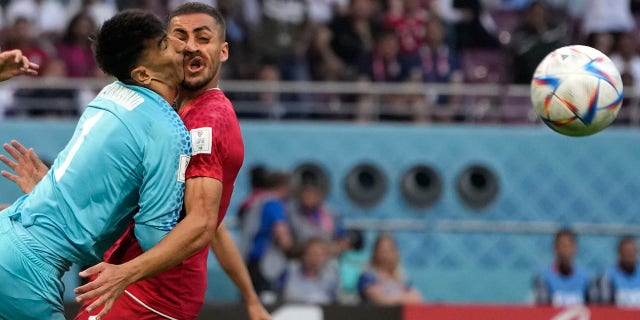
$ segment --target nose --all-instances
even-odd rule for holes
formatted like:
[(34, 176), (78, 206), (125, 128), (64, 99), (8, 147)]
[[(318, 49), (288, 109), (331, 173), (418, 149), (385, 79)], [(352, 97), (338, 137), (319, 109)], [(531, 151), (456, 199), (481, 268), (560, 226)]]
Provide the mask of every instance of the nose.
[(191, 37), (183, 43), (185, 44), (184, 50), (187, 52), (194, 52), (198, 51), (198, 45), (194, 38)]

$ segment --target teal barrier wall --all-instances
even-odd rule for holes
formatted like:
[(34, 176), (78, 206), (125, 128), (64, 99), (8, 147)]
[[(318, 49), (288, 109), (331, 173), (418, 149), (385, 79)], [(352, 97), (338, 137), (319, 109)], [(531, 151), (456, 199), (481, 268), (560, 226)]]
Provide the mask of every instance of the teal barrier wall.
[[(367, 219), (386, 221), (402, 219), (426, 224), (425, 231), (403, 231), (396, 234), (401, 247), (404, 269), (430, 301), (521, 302), (527, 301), (532, 275), (552, 260), (551, 243), (552, 235), (544, 232), (497, 233), (449, 231), (433, 227), (444, 221), (453, 224), (471, 221), (498, 223), (504, 222), (553, 223), (560, 225), (586, 224), (605, 227), (612, 225), (640, 226), (640, 203), (636, 200), (640, 191), (640, 134), (639, 130), (611, 128), (594, 136), (583, 138), (571, 138), (558, 135), (543, 127), (461, 127), (435, 126), (275, 123), (244, 122), (242, 126), (245, 141), (246, 159), (237, 183), (229, 215), (233, 216), (238, 203), (248, 192), (247, 168), (258, 163), (276, 169), (291, 169), (304, 162), (318, 163), (326, 169), (330, 178), (329, 203), (348, 221)], [(74, 123), (42, 122), (0, 122), (0, 142), (15, 138), (34, 148), (44, 157), (53, 158), (71, 135)], [(480, 163), (495, 172), (499, 185), (499, 192), (495, 201), (484, 210), (476, 211), (464, 205), (456, 194), (455, 181), (465, 167)], [(389, 184), (385, 197), (375, 207), (363, 209), (351, 202), (344, 191), (344, 178), (353, 167), (364, 162), (378, 166), (386, 176)], [(440, 198), (429, 209), (417, 210), (406, 204), (401, 195), (399, 186), (402, 174), (409, 168), (418, 164), (430, 165), (442, 177), (443, 189)], [(610, 235), (584, 235), (579, 238), (580, 248), (578, 260), (596, 272), (611, 263), (615, 257), (614, 248), (616, 238)], [(207, 292), (210, 299), (235, 299), (236, 292), (216, 264), (212, 262), (209, 281), (217, 287), (229, 289)], [(19, 195), (19, 190), (8, 182), (0, 181), (0, 202), (10, 202)], [(364, 260), (366, 252), (352, 255), (351, 267)]]

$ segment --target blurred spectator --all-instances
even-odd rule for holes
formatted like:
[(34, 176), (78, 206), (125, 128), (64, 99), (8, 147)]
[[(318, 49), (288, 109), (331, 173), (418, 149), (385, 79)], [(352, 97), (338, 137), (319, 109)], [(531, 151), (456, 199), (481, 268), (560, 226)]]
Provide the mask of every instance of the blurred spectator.
[(310, 79), (309, 73), (305, 58), (312, 37), (310, 24), (308, 18), (308, 11), (306, 0), (262, 0), (262, 20), (256, 35), (258, 52), (262, 55), (262, 59), (271, 61), (278, 67), (282, 80), (288, 80), (301, 81)]
[(337, 81), (345, 78), (344, 69), (345, 67), (343, 62), (331, 48), (331, 40), (333, 36), (331, 30), (327, 27), (323, 25), (317, 25), (315, 28), (314, 37), (311, 44), (310, 49), (307, 55), (307, 60), (310, 67), (310, 72), (312, 80), (319, 81)]
[(241, 0), (242, 8), (240, 15), (242, 16), (243, 21), (245, 21), (251, 33), (254, 33), (257, 29), (260, 23), (261, 18), (262, 14), (261, 13), (260, 0)]
[(40, 46), (39, 39), (34, 30), (31, 22), (25, 17), (17, 17), (10, 29), (4, 42), (1, 46), (3, 50), (20, 49), (24, 55), (32, 62), (40, 65), (40, 70), (46, 70), (49, 57), (49, 53), (44, 48)]
[(588, 45), (598, 50), (607, 55), (611, 54), (615, 48), (615, 39), (613, 34), (606, 32), (598, 32), (590, 35), (587, 45)]
[(329, 246), (329, 251), (332, 257), (337, 256), (350, 247), (349, 241), (344, 230), (337, 222), (334, 214), (326, 204), (325, 201), (326, 196), (320, 188), (311, 184), (306, 184), (301, 186), (294, 198), (289, 201), (287, 208), (288, 221), (295, 245), (301, 247), (311, 239), (316, 238), (324, 240)]
[[(417, 61), (409, 56), (401, 54), (397, 37), (393, 29), (385, 28), (381, 28), (374, 34), (375, 40), (375, 46), (373, 52), (365, 55), (360, 62), (360, 78), (365, 81), (382, 82), (404, 82), (409, 80), (410, 71), (416, 69), (415, 65)], [(380, 96), (381, 109), (379, 113), (380, 118), (384, 120), (408, 120), (413, 118), (412, 108), (410, 102), (412, 97), (405, 95), (392, 94)], [(359, 119), (365, 119), (373, 115), (369, 106), (371, 97), (366, 96), (362, 98), (359, 111)]]
[[(430, 83), (450, 83), (454, 84), (463, 82), (463, 75), (460, 64), (459, 56), (456, 50), (448, 45), (445, 36), (444, 26), (440, 19), (436, 18), (432, 18), (425, 25), (425, 43), (419, 49), (413, 58), (416, 62), (417, 69), (410, 72), (414, 81)], [(459, 97), (455, 96), (434, 95), (432, 100), (424, 103), (435, 107), (432, 108), (433, 120), (440, 122), (447, 122), (463, 120), (457, 111), (460, 104)]]
[(34, 36), (40, 37), (40, 35), (51, 36), (56, 36), (60, 35), (66, 26), (69, 18), (69, 12), (60, 1), (54, 0), (11, 0), (6, 9), (6, 16), (9, 25), (15, 25), (18, 19), (22, 18), (28, 20), (33, 27)]
[(406, 54), (415, 52), (423, 45), (425, 38), (425, 24), (430, 17), (428, 12), (420, 0), (387, 0), (388, 8), (384, 16), (383, 21), (386, 26), (394, 29), (398, 37), (401, 51)]
[(329, 25), (332, 34), (331, 47), (337, 56), (341, 59), (345, 66), (345, 73), (349, 80), (355, 80), (358, 75), (358, 67), (361, 60), (368, 54), (373, 53), (374, 43), (374, 36), (375, 30), (379, 28), (380, 24), (373, 17), (375, 7), (372, 0), (351, 0), (349, 6), (348, 13), (344, 16), (336, 16)]
[(458, 82), (462, 81), (462, 76), (458, 52), (447, 44), (443, 21), (437, 18), (431, 18), (425, 25), (425, 44), (419, 48), (420, 70), (421, 80), (428, 83), (434, 82), (437, 83)]
[(544, 270), (535, 278), (534, 287), (535, 303), (541, 305), (565, 306), (586, 304), (589, 300), (589, 276), (587, 271), (583, 267), (575, 265), (574, 260), (577, 250), (577, 241), (575, 233), (568, 229), (562, 229), (556, 233), (554, 241), (555, 260), (551, 266)]
[(513, 82), (520, 84), (528, 84), (530, 83), (535, 70), (539, 63), (546, 55), (556, 49), (569, 43), (567, 36), (567, 30), (565, 24), (552, 24), (549, 16), (548, 9), (542, 1), (532, 1), (524, 12), (523, 19), (521, 25), (516, 28), (512, 36), (511, 47)]
[[(56, 78), (61, 79), (67, 77), (67, 69), (65, 61), (57, 57), (53, 57), (55, 58), (49, 59), (46, 67), (41, 73), (43, 77), (52, 78)], [(54, 90), (56, 89), (51, 89)]]
[(222, 71), (223, 73), (222, 78), (241, 79), (245, 79), (253, 76), (258, 64), (256, 51), (252, 46), (251, 30), (241, 14), (242, 10), (242, 1), (223, 0), (217, 0), (217, 7), (225, 20), (226, 26), (226, 39), (233, 53), (233, 57), (229, 59), (226, 67)]
[(400, 262), (398, 248), (393, 237), (387, 234), (378, 236), (375, 242), (369, 267), (363, 272), (358, 282), (358, 288), (362, 301), (375, 304), (388, 305), (420, 303), (424, 301), (420, 293), (408, 283), (404, 276)]
[[(77, 90), (71, 89), (49, 88), (24, 88), (22, 89), (16, 89), (13, 93), (13, 97), (12, 106), (8, 107), (6, 111), (6, 116), (17, 117), (43, 117), (76, 116), (78, 112)], [(2, 47), (8, 49), (20, 49), (29, 60), (40, 65), (40, 69), (39, 76), (47, 77), (62, 78), (66, 77), (65, 70), (65, 65), (63, 61), (57, 58), (51, 59), (49, 55), (38, 43), (39, 38), (35, 36), (32, 31), (30, 22), (25, 17), (19, 17), (15, 22), (5, 42)]]
[(64, 62), (65, 68), (65, 73), (67, 77), (76, 78), (83, 78), (94, 77), (97, 73), (97, 66), (94, 60), (90, 37), (96, 29), (96, 25), (90, 15), (84, 12), (80, 12), (73, 17), (68, 25), (60, 42), (57, 47), (57, 56)]
[(290, 262), (282, 278), (283, 286), (283, 298), (285, 302), (316, 304), (328, 304), (335, 301), (338, 293), (339, 285), (339, 278), (336, 264), (330, 263), (330, 258), (328, 246), (323, 239), (317, 238), (310, 238), (305, 244), (299, 261)]
[[(343, 62), (333, 50), (331, 46), (332, 32), (326, 25), (320, 24), (314, 25), (314, 36), (307, 54), (307, 61), (312, 81), (339, 81), (348, 79), (349, 75)], [(350, 117), (350, 113), (343, 113), (343, 103), (347, 100), (344, 95), (336, 94), (312, 93), (308, 95), (310, 101), (313, 101), (316, 113), (310, 114), (308, 118), (337, 119), (342, 119)]]
[(615, 49), (609, 56), (619, 71), (623, 74), (627, 73), (631, 78), (632, 82), (637, 81), (640, 77), (640, 54), (638, 53), (637, 36), (635, 33), (622, 33), (620, 36)]
[(70, 0), (68, 6), (68, 12), (69, 12), (75, 15), (79, 13), (84, 11), (90, 15), (93, 21), (94, 25), (99, 26), (106, 20), (110, 18), (117, 13), (118, 9), (116, 8), (115, 3), (109, 0)]
[(606, 33), (620, 33), (632, 31), (635, 27), (635, 21), (631, 12), (630, 0), (605, 1), (599, 0), (583, 0), (585, 10), (582, 22), (582, 28), (583, 32), (588, 38), (588, 45), (592, 44), (592, 38), (594, 34), (605, 32)]
[[(168, 1), (170, 0), (133, 0), (133, 6), (136, 8), (151, 12), (159, 17), (168, 17), (170, 11)], [(119, 1), (125, 1), (121, 0)]]
[(250, 182), (250, 193), (241, 203), (238, 210), (238, 216), (241, 225), (247, 212), (252, 206), (254, 202), (261, 198), (264, 193), (266, 192), (268, 184), (267, 185), (268, 169), (264, 166), (259, 165), (251, 167), (249, 170)]
[(448, 17), (455, 27), (455, 46), (457, 50), (464, 50), (468, 48), (475, 48), (492, 49), (499, 48), (501, 45), (494, 33), (496, 29), (495, 23), (489, 14), (482, 0), (440, 0), (440, 12), (446, 12), (445, 19)]
[(309, 9), (309, 17), (312, 22), (317, 25), (325, 25), (329, 23), (336, 15), (340, 16), (344, 15), (347, 11), (349, 0), (307, 0), (308, 5)]
[(275, 171), (269, 174), (267, 178), (267, 190), (264, 195), (254, 202), (248, 210), (241, 226), (241, 250), (244, 254), (252, 282), (258, 294), (266, 293), (265, 295), (275, 294), (278, 280), (286, 268), (287, 262), (286, 254), (292, 249), (293, 244), (286, 220), (285, 206), (284, 202), (289, 193), (289, 173)]
[(598, 280), (598, 285), (599, 301), (606, 304), (614, 304), (620, 307), (640, 307), (640, 273), (638, 261), (638, 246), (634, 237), (630, 236), (625, 236), (620, 239), (617, 250), (618, 252), (617, 263), (609, 268)]
[(382, 28), (374, 35), (375, 39), (375, 46), (373, 51), (362, 58), (360, 62), (360, 77), (368, 81), (381, 82), (401, 82), (409, 79), (409, 73), (413, 66), (410, 64), (416, 62), (411, 60), (409, 56), (401, 54), (398, 39), (393, 29), (386, 28)]
[[(254, 116), (259, 118), (280, 119), (286, 115), (287, 110), (281, 99), (281, 94), (278, 92), (260, 92), (256, 102), (251, 102), (253, 106), (255, 106), (257, 113), (254, 113)], [(259, 68), (257, 80), (263, 81), (265, 83), (275, 84), (279, 81), (282, 80), (280, 70), (274, 63), (266, 62)]]

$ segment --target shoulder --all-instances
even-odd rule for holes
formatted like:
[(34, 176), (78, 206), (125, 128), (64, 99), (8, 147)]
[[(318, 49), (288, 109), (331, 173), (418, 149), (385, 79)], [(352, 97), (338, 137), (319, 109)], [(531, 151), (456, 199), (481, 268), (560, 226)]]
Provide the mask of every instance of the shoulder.
[(366, 271), (365, 271), (360, 275), (358, 280), (359, 286), (365, 286), (373, 284), (377, 282), (377, 276), (375, 272), (368, 270)]
[(363, 295), (368, 288), (372, 286), (377, 284), (378, 281), (376, 276), (374, 272), (365, 271), (359, 276), (357, 284), (357, 288), (361, 295)]
[(553, 266), (548, 266), (540, 270), (536, 276), (536, 279), (539, 281), (543, 281), (552, 277), (555, 275), (556, 275), (556, 271), (554, 270)]
[(279, 199), (275, 198), (269, 198), (264, 201), (264, 206), (267, 207), (280, 208), (284, 208), (284, 206), (282, 202)]
[(208, 127), (215, 129), (213, 134), (218, 131), (222, 132), (225, 128), (238, 123), (237, 117), (231, 103), (221, 91), (216, 89), (208, 91), (195, 100), (187, 107), (189, 111), (181, 112), (183, 120), (189, 129)]

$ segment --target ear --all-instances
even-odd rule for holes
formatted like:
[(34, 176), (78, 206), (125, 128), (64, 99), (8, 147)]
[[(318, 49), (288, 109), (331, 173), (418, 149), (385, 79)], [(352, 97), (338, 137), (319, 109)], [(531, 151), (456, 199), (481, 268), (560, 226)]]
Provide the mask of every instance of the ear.
[(222, 45), (220, 55), (220, 62), (224, 62), (228, 60), (228, 56), (229, 52), (228, 42), (224, 42)]
[(146, 67), (142, 66), (138, 66), (132, 70), (130, 74), (132, 79), (138, 83), (142, 85), (149, 85), (152, 80), (152, 76), (150, 75), (148, 70)]

